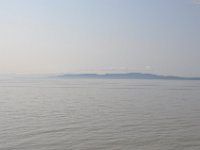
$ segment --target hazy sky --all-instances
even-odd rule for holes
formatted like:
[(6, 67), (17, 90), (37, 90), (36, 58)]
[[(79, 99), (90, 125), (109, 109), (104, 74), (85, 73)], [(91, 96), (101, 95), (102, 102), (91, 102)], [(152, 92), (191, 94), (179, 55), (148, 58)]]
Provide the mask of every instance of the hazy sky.
[(0, 0), (0, 73), (35, 73), (33, 74), (42, 73), (87, 72), (96, 72), (100, 73), (107, 72), (149, 72), (163, 74), (168, 74), (190, 76), (200, 76), (200, 0)]

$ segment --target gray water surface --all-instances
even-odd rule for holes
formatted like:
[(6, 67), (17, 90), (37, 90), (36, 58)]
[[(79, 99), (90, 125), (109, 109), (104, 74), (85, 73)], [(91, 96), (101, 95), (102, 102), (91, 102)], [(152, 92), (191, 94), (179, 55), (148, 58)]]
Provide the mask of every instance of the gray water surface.
[(200, 150), (200, 81), (172, 81), (150, 80), (75, 80), (13, 80), (0, 80), (0, 150)]

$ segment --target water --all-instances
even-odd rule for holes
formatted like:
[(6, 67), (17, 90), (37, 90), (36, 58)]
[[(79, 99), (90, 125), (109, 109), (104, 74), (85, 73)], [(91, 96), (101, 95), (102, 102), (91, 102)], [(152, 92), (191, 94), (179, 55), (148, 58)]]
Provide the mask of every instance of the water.
[(170, 81), (148, 80), (73, 80), (0, 80), (0, 150), (162, 150), (200, 150), (200, 81)]

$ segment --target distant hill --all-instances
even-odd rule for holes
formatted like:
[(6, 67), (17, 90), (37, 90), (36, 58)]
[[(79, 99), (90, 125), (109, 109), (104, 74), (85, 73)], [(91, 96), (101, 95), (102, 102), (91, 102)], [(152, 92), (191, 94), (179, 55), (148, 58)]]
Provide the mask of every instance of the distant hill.
[(83, 74), (65, 74), (56, 76), (56, 78), (61, 78), (78, 79), (152, 79), (169, 80), (200, 80), (200, 77), (186, 77), (172, 76), (158, 75), (154, 74), (142, 73), (114, 73), (98, 74), (94, 74), (87, 73)]

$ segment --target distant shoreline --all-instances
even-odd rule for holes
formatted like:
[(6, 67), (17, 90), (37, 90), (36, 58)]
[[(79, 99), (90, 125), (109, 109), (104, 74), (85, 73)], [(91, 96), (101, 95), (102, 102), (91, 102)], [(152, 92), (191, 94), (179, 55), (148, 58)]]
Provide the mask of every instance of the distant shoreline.
[(158, 80), (200, 80), (200, 77), (185, 77), (169, 75), (161, 75), (146, 73), (136, 73), (132, 72), (130, 73), (109, 73), (101, 74), (91, 73), (73, 74), (65, 74), (54, 76), (52, 77), (54, 78), (71, 79), (141, 79)]

